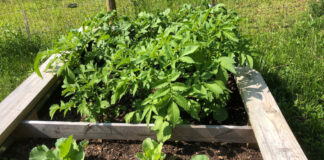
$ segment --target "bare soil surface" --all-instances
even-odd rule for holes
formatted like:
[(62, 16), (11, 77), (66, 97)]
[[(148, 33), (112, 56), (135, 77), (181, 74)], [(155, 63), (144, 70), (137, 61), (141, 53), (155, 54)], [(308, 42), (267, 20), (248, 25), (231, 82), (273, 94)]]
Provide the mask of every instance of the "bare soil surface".
[[(212, 143), (184, 142), (180, 141), (181, 142), (168, 142), (163, 146), (163, 151), (167, 156), (166, 160), (189, 160), (193, 156), (199, 154), (204, 154), (208, 156), (211, 160), (261, 160), (262, 158), (259, 150), (252, 147), (248, 147), (247, 144)], [(138, 159), (134, 156), (139, 152), (142, 152), (141, 145), (142, 142), (138, 141), (125, 141), (103, 140), (90, 140), (88, 146), (85, 151), (86, 153), (86, 160), (133, 160)], [(28, 140), (24, 140), (18, 141), (2, 155), (0, 159), (9, 158), (19, 160), (27, 160), (30, 152), (32, 148), (38, 145), (45, 144), (50, 148), (53, 148), (55, 144), (55, 140), (51, 139), (30, 139)]]

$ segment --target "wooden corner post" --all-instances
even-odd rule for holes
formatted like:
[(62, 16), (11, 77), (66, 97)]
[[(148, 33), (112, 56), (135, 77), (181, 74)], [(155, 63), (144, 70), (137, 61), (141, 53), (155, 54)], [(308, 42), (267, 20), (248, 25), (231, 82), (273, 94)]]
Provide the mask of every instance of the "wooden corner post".
[(115, 0), (106, 0), (107, 11), (109, 12), (115, 10), (116, 10), (116, 4)]
[(212, 0), (212, 6), (215, 6), (216, 5), (216, 1), (214, 0)]

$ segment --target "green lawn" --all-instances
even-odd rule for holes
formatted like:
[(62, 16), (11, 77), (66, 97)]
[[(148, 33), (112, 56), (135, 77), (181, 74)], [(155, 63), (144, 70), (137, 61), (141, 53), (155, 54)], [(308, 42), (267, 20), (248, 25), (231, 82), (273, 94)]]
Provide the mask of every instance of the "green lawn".
[[(245, 19), (242, 23), (241, 31), (252, 39), (254, 48), (262, 55), (256, 61), (256, 69), (260, 71), (264, 77), (289, 124), (309, 159), (321, 159), (324, 155), (324, 67), (324, 17), (320, 18), (312, 16), (309, 11), (309, 0), (219, 0), (216, 2), (223, 2), (230, 8), (234, 9)], [(81, 5), (90, 2), (85, 0), (74, 0), (80, 4), (80, 8), (72, 9), (54, 9), (51, 12), (45, 11), (33, 14), (27, 12), (27, 17), (31, 20), (31, 33), (37, 33), (46, 32), (29, 38), (24, 34), (25, 30), (20, 12), (12, 17), (5, 16), (1, 14), (16, 12), (23, 8), (27, 10), (39, 10), (44, 6), (49, 6), (64, 7), (70, 1), (64, 0), (60, 1), (30, 0), (23, 1), (18, 5), (15, 1), (4, 1), (8, 4), (4, 5), (0, 0), (0, 27), (6, 26), (22, 28), (23, 33), (16, 33), (16, 36), (0, 37), (0, 75), (5, 75), (0, 77), (0, 101), (14, 89), (28, 74), (32, 72), (32, 61), (35, 54), (30, 54), (30, 52), (35, 53), (39, 50), (50, 46), (51, 42), (60, 35), (66, 33), (69, 29), (79, 26), (83, 19), (101, 10), (104, 6), (104, 2), (99, 0), (92, 6), (83, 6)], [(135, 0), (117, 0), (118, 14), (133, 16), (140, 11), (139, 6), (143, 10), (151, 11), (162, 10), (168, 7), (175, 8), (181, 4), (187, 2), (195, 3), (193, 5), (201, 5), (203, 1), (185, 0), (175, 1), (173, 4), (171, 0), (156, 0), (137, 3), (138, 8), (133, 7)], [(37, 5), (33, 2), (40, 2)], [(14, 4), (9, 6), (10, 2)]]

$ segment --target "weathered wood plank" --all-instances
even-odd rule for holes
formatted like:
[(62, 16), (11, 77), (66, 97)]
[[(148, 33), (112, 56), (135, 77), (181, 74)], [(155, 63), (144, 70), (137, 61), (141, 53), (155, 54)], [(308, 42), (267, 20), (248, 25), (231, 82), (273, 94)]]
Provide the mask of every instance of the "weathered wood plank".
[(43, 79), (38, 76), (35, 72), (30, 76), (20, 85), (8, 96), (0, 103), (0, 146), (10, 134), (19, 124), (31, 110), (35, 105), (55, 83), (58, 79), (56, 75), (51, 72), (44, 72), (46, 67), (49, 62), (55, 56), (51, 56), (40, 68), (41, 72), (43, 76)]
[(303, 151), (297, 141), (279, 108), (269, 89), (264, 80), (259, 72), (250, 69), (246, 67), (244, 68), (236, 68), (237, 73), (235, 77), (243, 101), (252, 127), (262, 155), (265, 160), (276, 160), (299, 159), (307, 159)]
[[(125, 140), (143, 140), (148, 137), (155, 138), (155, 133), (148, 128), (145, 124), (136, 124), (114, 123), (96, 123), (80, 122), (46, 121), (23, 121), (14, 133), (16, 136), (40, 138), (55, 138), (66, 137), (72, 134), (78, 139), (102, 139)], [(207, 125), (180, 125), (173, 130), (172, 136), (172, 140), (194, 141), (205, 142), (221, 142), (244, 143), (256, 143), (253, 132), (250, 126)], [(150, 127), (154, 126), (150, 123)]]

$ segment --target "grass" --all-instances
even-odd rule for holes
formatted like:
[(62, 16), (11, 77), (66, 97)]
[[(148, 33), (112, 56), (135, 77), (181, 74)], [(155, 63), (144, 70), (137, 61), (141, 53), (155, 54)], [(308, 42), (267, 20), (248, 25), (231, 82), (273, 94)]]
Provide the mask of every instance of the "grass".
[[(309, 0), (219, 0), (216, 2), (223, 2), (229, 7), (237, 11), (246, 20), (242, 22), (241, 31), (251, 37), (254, 46), (261, 55), (257, 60), (256, 67), (262, 74), (284, 115), (308, 158), (316, 160), (324, 157), (324, 109), (323, 111), (324, 98), (324, 17), (320, 18), (310, 14)], [(38, 18), (38, 14), (34, 15), (30, 13), (31, 25), (34, 26), (31, 33), (37, 33), (44, 30), (47, 31), (31, 39), (22, 33), (18, 33), (9, 43), (3, 36), (0, 39), (0, 75), (6, 75), (0, 77), (0, 101), (30, 73), (32, 72), (31, 65), (34, 54), (27, 54), (31, 52), (35, 53), (40, 49), (50, 46), (48, 42), (39, 42), (39, 40), (46, 41), (50, 41), (57, 38), (57, 35), (65, 33), (71, 28), (79, 26), (82, 19), (98, 11), (97, 7), (94, 12), (81, 9), (77, 11), (72, 9), (58, 10), (51, 12), (50, 22), (46, 17), (49, 16), (42, 12), (44, 18)], [(38, 10), (45, 6), (45, 8), (54, 6), (61, 7), (70, 2), (65, 0), (59, 1), (50, 1), (38, 0), (41, 5), (36, 5), (30, 0), (23, 2), (15, 7), (8, 7), (9, 3), (5, 6), (0, 0), (0, 25), (15, 24), (24, 30), (24, 24), (20, 13), (16, 16), (17, 22), (2, 15), (4, 10), (8, 13), (17, 12), (23, 7), (27, 10), (34, 7), (34, 10)], [(168, 3), (167, 0), (160, 0), (148, 1), (136, 4), (143, 10), (151, 11), (162, 10), (168, 7), (177, 8), (181, 3), (190, 2), (196, 5), (201, 5), (203, 1), (183, 0), (175, 1), (175, 3)], [(133, 7), (134, 3), (130, 0), (117, 0), (118, 15), (128, 15), (133, 16), (140, 10)], [(70, 18), (63, 18), (63, 21), (72, 22), (67, 24), (60, 21), (66, 13)], [(79, 4), (89, 2), (84, 0), (76, 0)], [(9, 1), (15, 4), (16, 1)]]
[(323, 33), (324, 19), (319, 20), (315, 20), (310, 17), (305, 16), (295, 25), (290, 29), (276, 32), (272, 34), (263, 34), (256, 36), (255, 43), (263, 55), (257, 68), (263, 75), (289, 124), (304, 150), (310, 159), (321, 159), (324, 155), (322, 151), (324, 150), (324, 89), (324, 35)]
[[(71, 28), (75, 28), (81, 25), (85, 18), (93, 15), (104, 8), (105, 4), (105, 0), (95, 0), (91, 1), (83, 0), (63, 0), (59, 1), (53, 0), (48, 1), (44, 0), (0, 0), (0, 79), (0, 101), (4, 98), (23, 81), (26, 77), (32, 73), (33, 60), (38, 51), (51, 47), (53, 42), (63, 34), (67, 33)], [(24, 10), (27, 18), (28, 24), (31, 34), (30, 36), (27, 35), (22, 10)], [(79, 3), (77, 8), (67, 8), (67, 4), (72, 3), (73, 2)]]

